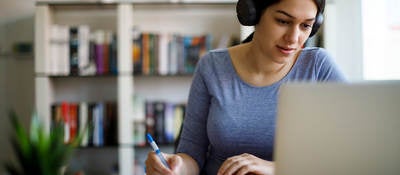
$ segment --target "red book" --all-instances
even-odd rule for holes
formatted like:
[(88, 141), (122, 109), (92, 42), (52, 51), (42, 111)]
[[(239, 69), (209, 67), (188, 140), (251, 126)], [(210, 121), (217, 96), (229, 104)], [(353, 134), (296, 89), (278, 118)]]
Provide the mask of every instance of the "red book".
[(78, 105), (76, 104), (70, 104), (69, 109), (70, 118), (69, 123), (69, 131), (70, 135), (69, 139), (69, 143), (74, 142), (72, 141), (76, 138), (78, 130)]
[(69, 105), (67, 102), (62, 102), (61, 105), (61, 113), (64, 123), (64, 142), (67, 143), (69, 142), (70, 138), (70, 133), (69, 129), (70, 131), (69, 120), (70, 120)]

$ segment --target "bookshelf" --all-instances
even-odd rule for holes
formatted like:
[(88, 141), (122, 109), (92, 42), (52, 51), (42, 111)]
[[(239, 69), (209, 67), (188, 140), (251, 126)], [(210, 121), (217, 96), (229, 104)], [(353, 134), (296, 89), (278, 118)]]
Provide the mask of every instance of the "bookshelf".
[[(150, 75), (140, 74), (134, 74), (134, 68), (132, 48), (133, 42), (132, 30), (137, 29), (141, 32), (177, 34), (184, 36), (212, 35), (211, 50), (221, 44), (221, 38), (235, 36), (243, 38), (244, 28), (240, 26), (236, 19), (235, 8), (235, 1), (231, 0), (201, 1), (183, 0), (174, 2), (166, 1), (116, 1), (110, 2), (90, 0), (86, 1), (36, 1), (35, 24), (35, 102), (37, 112), (44, 122), (49, 133), (52, 120), (52, 105), (63, 101), (74, 102), (88, 102), (113, 101), (117, 103), (118, 136), (118, 145), (79, 149), (79, 154), (87, 152), (85, 156), (80, 155), (76, 156), (78, 161), (91, 162), (89, 166), (110, 167), (104, 170), (109, 172), (91, 172), (95, 174), (109, 174), (111, 167), (118, 166), (119, 174), (124, 175), (132, 174), (135, 168), (135, 163), (141, 165), (144, 160), (144, 153), (151, 150), (141, 147), (134, 146), (134, 122), (137, 118), (135, 111), (134, 96), (139, 96), (146, 100), (153, 101), (164, 101), (178, 104), (186, 102), (191, 81), (191, 73), (181, 74), (171, 74), (161, 75), (156, 73)], [(54, 43), (60, 43), (54, 41), (54, 26), (86, 26), (90, 28), (90, 32), (99, 30), (108, 32), (115, 35), (117, 68), (117, 72), (86, 74), (78, 74), (70, 75), (71, 70), (64, 72), (59, 72), (60, 66), (62, 49), (54, 50)], [(168, 152), (173, 151), (172, 146), (163, 145)], [(92, 163), (97, 161), (100, 163), (93, 165)], [(91, 155), (94, 151), (96, 156)]]

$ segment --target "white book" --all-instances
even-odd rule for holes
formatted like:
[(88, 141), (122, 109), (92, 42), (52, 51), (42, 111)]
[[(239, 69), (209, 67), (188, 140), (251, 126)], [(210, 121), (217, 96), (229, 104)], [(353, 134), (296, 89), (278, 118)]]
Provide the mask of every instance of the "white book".
[(111, 43), (113, 38), (113, 34), (112, 31), (105, 31), (104, 34), (104, 43), (102, 44), (110, 44)]
[(168, 64), (169, 66), (168, 57), (168, 49), (169, 35), (166, 33), (161, 33), (159, 36), (159, 49), (158, 54), (159, 52), (158, 61), (159, 65), (158, 66), (158, 72), (160, 75), (164, 75), (168, 74)]
[(104, 44), (105, 42), (105, 37), (106, 39), (105, 35), (105, 31), (103, 30), (96, 30), (94, 33), (94, 38), (95, 44)]
[(175, 105), (171, 103), (166, 103), (165, 110), (165, 136), (164, 134), (167, 143), (173, 143), (175, 139), (174, 137), (175, 133), (174, 118), (175, 117), (174, 110)]
[(88, 103), (86, 102), (81, 102), (79, 108), (79, 133), (82, 134), (82, 139), (80, 145), (84, 147), (88, 145), (88, 139), (89, 141), (88, 135), (89, 131), (88, 120)]
[(145, 102), (144, 98), (139, 95), (135, 94), (133, 98), (133, 114), (134, 112), (133, 120), (136, 121), (140, 122), (145, 121)]
[(183, 107), (179, 105), (175, 105), (174, 112), (174, 129), (175, 127), (174, 134), (174, 139), (175, 141), (178, 137), (179, 136), (183, 121), (184, 116), (184, 112), (182, 108)]
[(169, 50), (169, 62), (168, 60), (169, 66), (169, 73), (173, 75), (178, 73), (178, 39), (178, 35), (173, 35), (172, 34), (171, 39), (168, 45), (169, 45), (168, 52)]
[(59, 25), (52, 25), (50, 29), (50, 42), (49, 46), (50, 46), (49, 52), (50, 50), (49, 58), (46, 64), (46, 69), (50, 75), (57, 75), (59, 71), (60, 72), (58, 64), (59, 59), (60, 49), (61, 45), (59, 29)]
[(82, 74), (82, 73), (84, 70), (84, 69), (88, 68), (90, 63), (89, 56), (89, 41), (90, 29), (88, 25), (80, 25), (78, 28), (78, 40), (79, 44), (78, 51), (78, 57), (79, 73)]
[(57, 65), (58, 75), (69, 75), (70, 71), (70, 66), (69, 43), (69, 28), (68, 26), (60, 25), (58, 31), (59, 29), (59, 35), (60, 47), (59, 54), (58, 54), (56, 59), (59, 59), (57, 60), (58, 66)]
[[(88, 36), (88, 40), (89, 44), (88, 49), (88, 66), (83, 69), (80, 69), (80, 75), (95, 75), (97, 70), (96, 66), (95, 57), (95, 53), (90, 53), (93, 52), (93, 51), (91, 47), (91, 43), (94, 44), (96, 40), (96, 36), (94, 32), (90, 32), (89, 30)], [(93, 45), (92, 47), (94, 47)]]

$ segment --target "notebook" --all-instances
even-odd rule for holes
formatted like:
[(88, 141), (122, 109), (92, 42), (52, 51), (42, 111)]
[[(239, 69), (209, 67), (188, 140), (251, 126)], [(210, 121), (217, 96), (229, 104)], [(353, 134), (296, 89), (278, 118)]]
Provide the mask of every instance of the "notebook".
[(283, 85), (280, 90), (277, 119), (274, 157), (276, 165), (275, 174), (282, 175), (400, 175), (400, 81), (366, 81), (357, 83), (339, 84), (330, 83), (318, 84), (295, 83)]

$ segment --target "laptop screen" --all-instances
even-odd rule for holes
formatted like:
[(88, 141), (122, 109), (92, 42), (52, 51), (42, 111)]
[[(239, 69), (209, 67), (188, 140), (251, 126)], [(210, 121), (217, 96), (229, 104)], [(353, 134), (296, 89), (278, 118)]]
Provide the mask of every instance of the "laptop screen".
[(276, 162), (276, 175), (373, 175), (381, 174), (394, 175), (400, 175), (400, 81), (368, 81), (355, 83), (343, 84), (326, 83), (322, 84), (286, 84), (281, 87), (279, 97), (274, 158)]

